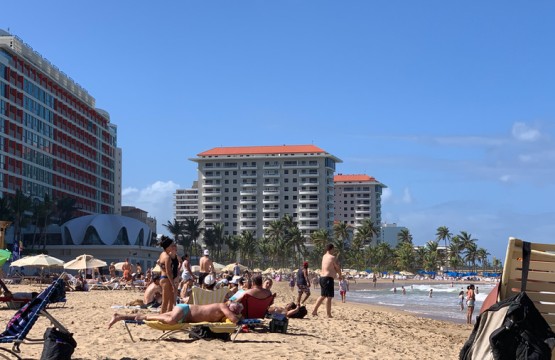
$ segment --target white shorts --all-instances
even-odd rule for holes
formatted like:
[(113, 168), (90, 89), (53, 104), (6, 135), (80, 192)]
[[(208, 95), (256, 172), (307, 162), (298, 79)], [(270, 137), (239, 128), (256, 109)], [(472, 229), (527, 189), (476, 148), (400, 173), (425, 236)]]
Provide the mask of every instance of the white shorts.
[(183, 272), (181, 276), (183, 281), (186, 281), (193, 280), (193, 278), (192, 274), (191, 274), (187, 272)]

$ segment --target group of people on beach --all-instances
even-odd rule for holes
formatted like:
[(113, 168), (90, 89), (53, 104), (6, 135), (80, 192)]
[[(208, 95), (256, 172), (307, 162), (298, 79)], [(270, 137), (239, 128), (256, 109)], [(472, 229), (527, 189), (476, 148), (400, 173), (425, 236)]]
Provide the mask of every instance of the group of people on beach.
[(466, 298), (467, 311), (466, 318), (466, 324), (472, 324), (472, 317), (474, 310), (476, 298), (477, 288), (472, 284), (467, 286), (466, 294), (462, 289), (459, 293), (458, 298), (458, 302), (461, 311), (464, 311), (464, 302)]
[[(200, 268), (199, 277), (195, 276), (191, 270), (187, 255), (180, 261), (177, 255), (177, 247), (173, 240), (167, 237), (163, 237), (160, 244), (163, 249), (158, 261), (160, 268), (160, 276), (153, 275), (153, 281), (146, 287), (144, 303), (160, 300), (160, 314), (136, 314), (124, 315), (115, 313), (108, 325), (109, 329), (114, 323), (123, 320), (154, 320), (169, 324), (185, 322), (218, 321), (225, 318), (234, 323), (238, 322), (242, 311), (241, 298), (246, 294), (262, 299), (271, 296), (276, 296), (270, 292), (273, 282), (271, 278), (264, 279), (261, 275), (251, 276), (247, 270), (241, 277), (238, 263), (231, 274), (224, 274), (223, 278), (216, 282), (216, 274), (207, 249), (200, 261)], [(334, 295), (334, 282), (337, 277), (340, 282), (340, 291), (343, 302), (349, 284), (341, 275), (340, 265), (335, 255), (335, 250), (333, 244), (327, 244), (322, 260), (322, 266), (319, 279), (321, 293), (314, 306), (311, 316), (317, 316), (319, 307), (325, 302), (327, 317), (332, 318), (331, 306)], [(296, 280), (299, 292), (296, 300), (283, 307), (273, 306), (269, 308), (269, 312), (279, 312), (289, 317), (295, 317), (304, 305), (310, 294), (311, 283), (308, 274), (308, 263), (304, 262), (298, 272)], [(230, 290), (225, 302), (216, 304), (204, 305), (193, 305), (188, 303), (188, 294), (194, 285), (194, 280), (198, 280), (198, 285), (210, 290), (220, 286), (229, 286)]]

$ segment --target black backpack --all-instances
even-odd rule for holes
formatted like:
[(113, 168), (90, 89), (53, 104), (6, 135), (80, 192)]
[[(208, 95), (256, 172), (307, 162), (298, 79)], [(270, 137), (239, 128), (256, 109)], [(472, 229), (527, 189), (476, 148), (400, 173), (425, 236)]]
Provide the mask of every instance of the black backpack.
[(555, 345), (555, 335), (551, 328), (525, 292), (530, 258), (530, 243), (523, 243), (522, 287), (521, 292), (513, 296), (492, 305), (479, 315), (470, 337), (463, 346), (459, 355), (459, 360), (508, 359), (550, 360), (552, 350)]

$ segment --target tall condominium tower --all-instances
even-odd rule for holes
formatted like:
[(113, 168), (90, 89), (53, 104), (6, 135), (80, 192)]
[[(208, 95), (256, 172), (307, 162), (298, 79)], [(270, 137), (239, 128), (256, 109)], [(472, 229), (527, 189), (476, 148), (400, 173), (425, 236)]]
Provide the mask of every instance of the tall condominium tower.
[(17, 37), (0, 29), (0, 197), (20, 191), (35, 199), (42, 199), (46, 193), (52, 199), (73, 198), (77, 201), (76, 205), (83, 214), (92, 213), (112, 214), (121, 207), (121, 158), (121, 152), (117, 151), (117, 127), (110, 123), (109, 113), (95, 108), (95, 99), (65, 74)]
[(218, 147), (201, 153), (191, 160), (198, 163), (198, 172), (199, 218), (204, 219), (205, 226), (209, 227), (216, 223), (223, 223), (226, 234), (238, 234), (246, 230), (251, 231), (255, 237), (261, 237), (271, 222), (280, 219), (288, 213), (298, 225), (303, 234), (308, 235), (317, 229), (332, 229), (334, 217), (333, 198), (334, 187), (333, 178), (336, 164), (342, 160), (313, 145), (284, 145), (273, 146)]
[(382, 189), (388, 187), (373, 178), (367, 175), (360, 174), (350, 175), (339, 174), (334, 177), (335, 191), (334, 198), (335, 214), (335, 221), (346, 223), (356, 228), (361, 225), (364, 219), (370, 218), (376, 226), (380, 226), (381, 222), (381, 199)]
[(197, 181), (194, 181), (192, 187), (189, 189), (177, 189), (174, 194), (174, 218), (179, 222), (183, 222), (187, 218), (198, 218), (198, 188)]

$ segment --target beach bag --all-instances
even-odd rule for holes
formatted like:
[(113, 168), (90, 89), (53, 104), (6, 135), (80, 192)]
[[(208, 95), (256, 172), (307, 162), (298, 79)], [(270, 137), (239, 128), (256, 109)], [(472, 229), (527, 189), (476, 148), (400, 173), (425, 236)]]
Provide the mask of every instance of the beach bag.
[(304, 318), (308, 313), (308, 312), (305, 305), (301, 306), (300, 307), (298, 311), (298, 312), (291, 316), (291, 318)]
[(192, 339), (202, 339), (206, 340), (217, 339), (225, 341), (229, 341), (231, 338), (231, 334), (226, 332), (220, 333), (213, 332), (208, 326), (194, 326), (189, 333), (189, 337)]
[(282, 314), (272, 314), (272, 319), (269, 324), (269, 331), (273, 333), (285, 333), (287, 332), (288, 324), (288, 320), (286, 316)]
[(555, 335), (548, 324), (524, 290), (526, 286), (530, 257), (530, 243), (524, 243), (523, 248), (522, 285), (521, 292), (513, 296), (492, 305), (481, 313), (477, 318), (473, 331), (461, 350), (459, 356), (459, 360), (518, 359), (541, 360), (551, 360), (552, 350), (555, 345)]
[(68, 333), (60, 331), (52, 327), (51, 328), (47, 328), (44, 334), (44, 345), (40, 360), (69, 360), (71, 357), (77, 345), (71, 333)]

